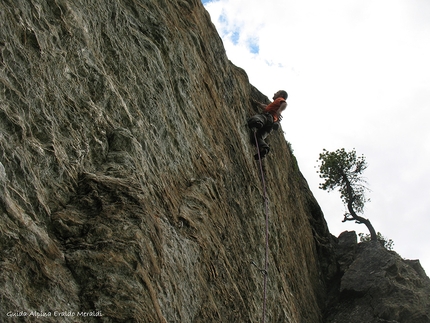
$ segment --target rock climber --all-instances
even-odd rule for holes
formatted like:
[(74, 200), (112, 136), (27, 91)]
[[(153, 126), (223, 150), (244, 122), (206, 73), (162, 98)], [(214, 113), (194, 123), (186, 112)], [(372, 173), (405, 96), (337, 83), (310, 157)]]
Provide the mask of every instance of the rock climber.
[(270, 149), (269, 145), (265, 141), (266, 138), (272, 130), (277, 130), (279, 127), (279, 122), (282, 118), (281, 113), (286, 109), (287, 105), (286, 99), (288, 98), (287, 91), (281, 90), (274, 94), (273, 98), (273, 102), (267, 105), (259, 103), (260, 108), (264, 108), (263, 113), (258, 114), (248, 119), (247, 123), (252, 132), (252, 136), (251, 140), (254, 145), (256, 144), (254, 134), (255, 133), (259, 150), (259, 154), (254, 155), (254, 158), (258, 160), (260, 154), (260, 158), (264, 158), (268, 153)]

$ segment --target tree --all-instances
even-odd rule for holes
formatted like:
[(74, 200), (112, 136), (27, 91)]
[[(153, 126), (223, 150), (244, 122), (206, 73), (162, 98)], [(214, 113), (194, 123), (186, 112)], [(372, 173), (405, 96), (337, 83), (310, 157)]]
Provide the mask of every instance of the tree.
[(365, 193), (368, 189), (363, 185), (366, 183), (362, 176), (362, 172), (368, 167), (364, 156), (357, 157), (355, 149), (347, 153), (343, 147), (333, 152), (325, 150), (318, 156), (321, 163), (319, 170), (320, 178), (324, 179), (324, 183), (320, 183), (319, 188), (329, 192), (338, 188), (341, 195), (342, 202), (347, 206), (348, 212), (345, 213), (343, 222), (350, 221), (355, 221), (359, 224), (365, 224), (370, 233), (371, 241), (377, 241), (377, 235), (375, 230), (369, 220), (357, 214), (363, 213), (364, 208), (364, 204), (370, 200), (365, 198)]

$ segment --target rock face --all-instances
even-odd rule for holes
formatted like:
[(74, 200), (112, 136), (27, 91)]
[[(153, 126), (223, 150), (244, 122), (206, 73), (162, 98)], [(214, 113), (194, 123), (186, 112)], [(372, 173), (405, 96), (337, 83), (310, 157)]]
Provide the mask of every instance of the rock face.
[[(199, 0), (28, 0), (0, 2), (0, 254), (0, 321), (22, 322), (66, 322), (261, 322), (263, 306), (263, 269), (265, 249), (265, 203), (258, 165), (252, 157), (255, 152), (250, 142), (245, 120), (259, 110), (254, 102), (268, 99), (249, 83), (246, 73), (229, 62), (221, 40)], [(287, 142), (280, 131), (270, 135), (271, 152), (264, 162), (269, 208), (269, 260), (266, 322), (322, 322), (325, 309), (336, 309), (336, 280), (343, 275), (336, 258), (334, 238), (329, 233), (322, 213), (299, 169)], [(343, 308), (338, 308), (339, 315), (329, 310), (330, 317), (341, 317)], [(351, 288), (346, 282), (339, 288), (346, 293)], [(327, 305), (328, 294), (333, 302)]]
[(333, 294), (333, 302), (327, 310), (326, 322), (339, 323), (382, 323), (386, 322), (395, 323), (430, 323), (430, 280), (417, 260), (404, 260), (393, 251), (388, 251), (378, 242), (368, 242), (357, 244), (357, 238), (355, 232), (344, 232), (339, 237), (339, 243), (336, 250), (340, 270), (338, 278), (332, 282)]
[[(263, 306), (263, 277), (260, 270), (263, 265), (265, 228), (263, 191), (245, 120), (256, 111), (252, 99), (268, 100), (249, 84), (246, 73), (229, 62), (221, 40), (199, 0), (80, 0), (29, 0), (0, 2), (1, 97), (0, 114), (1, 209), (1, 238), (0, 306), (1, 320), (34, 320), (45, 314), (44, 322), (58, 322), (58, 313), (74, 315), (62, 317), (63, 322), (95, 321), (116, 322), (253, 322), (260, 320)], [(270, 246), (267, 297), (267, 320), (283, 322), (319, 322), (324, 301), (323, 273), (328, 270), (317, 261), (330, 238), (320, 210), (300, 173), (281, 131), (270, 136), (272, 151), (265, 164), (270, 210)]]

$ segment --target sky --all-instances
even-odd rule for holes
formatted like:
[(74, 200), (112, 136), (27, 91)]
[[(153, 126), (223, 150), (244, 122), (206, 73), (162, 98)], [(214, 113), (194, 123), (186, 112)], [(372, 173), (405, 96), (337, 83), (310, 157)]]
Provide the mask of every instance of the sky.
[(282, 127), (287, 141), (291, 143), (300, 168), (323, 211), (331, 233), (336, 236), (345, 230), (368, 233), (365, 225), (352, 222), (342, 223), (345, 208), (337, 191), (328, 192), (319, 189), (318, 158), (323, 149), (331, 151), (344, 147), (348, 152), (354, 148), (359, 156), (364, 155), (369, 166), (363, 173), (370, 190), (366, 196), (372, 200), (366, 204), (363, 216), (369, 219), (377, 232), (394, 241), (393, 249), (405, 259), (418, 259), (430, 277), (430, 14), (430, 0), (264, 0), (202, 0), (222, 39), (229, 59), (247, 72), (250, 82), (271, 99), (276, 91), (283, 89), (288, 92), (288, 107), (283, 113)]

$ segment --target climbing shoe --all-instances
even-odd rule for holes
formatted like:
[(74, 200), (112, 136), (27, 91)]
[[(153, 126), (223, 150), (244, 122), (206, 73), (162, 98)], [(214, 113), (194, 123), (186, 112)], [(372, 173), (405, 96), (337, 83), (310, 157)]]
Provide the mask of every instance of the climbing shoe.
[[(254, 159), (257, 160), (258, 160), (261, 158), (260, 157), (258, 153), (254, 155)], [(261, 157), (262, 160), (264, 158), (262, 157)]]
[(258, 153), (254, 155), (254, 158), (255, 160), (259, 160), (259, 156), (261, 159), (265, 158), (265, 157), (268, 153), (269, 152), (269, 148), (263, 148), (260, 150), (260, 154), (258, 154)]

